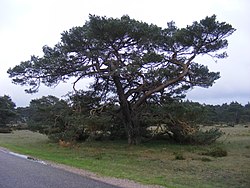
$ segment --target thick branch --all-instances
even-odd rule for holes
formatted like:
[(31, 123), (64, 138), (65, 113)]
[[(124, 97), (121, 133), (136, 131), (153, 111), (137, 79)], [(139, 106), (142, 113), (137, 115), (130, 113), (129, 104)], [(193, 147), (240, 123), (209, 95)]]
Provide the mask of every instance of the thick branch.
[(145, 93), (135, 104), (133, 107), (133, 109), (137, 109), (140, 105), (144, 103), (147, 98), (148, 98), (154, 93), (161, 91), (165, 88), (175, 83), (176, 83), (181, 80), (188, 74), (189, 66), (192, 60), (195, 58), (196, 54), (194, 54), (188, 61), (187, 63), (183, 64), (182, 63), (183, 69), (183, 70), (181, 74), (177, 77), (173, 79), (169, 80), (155, 88), (150, 90), (146, 92)]

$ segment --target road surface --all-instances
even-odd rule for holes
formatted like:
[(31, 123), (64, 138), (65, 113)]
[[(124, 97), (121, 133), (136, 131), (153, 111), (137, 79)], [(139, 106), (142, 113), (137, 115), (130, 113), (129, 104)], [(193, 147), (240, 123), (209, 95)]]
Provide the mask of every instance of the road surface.
[(118, 187), (101, 182), (94, 180), (72, 173), (59, 169), (53, 167), (49, 165), (44, 164), (31, 160), (26, 159), (23, 155), (18, 156), (14, 155), (6, 151), (0, 150), (0, 188), (118, 188)]

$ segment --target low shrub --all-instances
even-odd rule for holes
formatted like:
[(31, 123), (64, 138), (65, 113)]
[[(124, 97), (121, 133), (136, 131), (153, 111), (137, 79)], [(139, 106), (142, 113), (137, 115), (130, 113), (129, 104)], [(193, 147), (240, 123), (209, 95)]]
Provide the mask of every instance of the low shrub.
[(190, 139), (190, 143), (197, 144), (201, 144), (199, 145), (206, 144), (210, 144), (214, 143), (217, 139), (223, 135), (223, 132), (221, 131), (217, 128), (213, 128), (206, 131), (198, 130), (193, 134), (189, 135), (188, 136), (189, 141)]
[(174, 152), (175, 158), (175, 160), (185, 160), (185, 158), (182, 153), (178, 153)]
[(186, 122), (176, 121), (176, 123), (168, 125), (167, 124), (168, 128), (166, 129), (170, 130), (171, 133), (172, 131), (172, 135), (170, 135), (170, 138), (181, 144), (185, 144), (202, 145), (207, 145), (213, 143), (220, 137), (224, 134), (223, 133), (220, 129), (216, 128), (212, 128), (208, 130), (203, 130), (198, 126), (187, 123)]
[(202, 155), (205, 155), (215, 157), (224, 157), (228, 155), (227, 151), (224, 149), (220, 147), (214, 147), (216, 148), (212, 148), (208, 151), (202, 153)]
[(201, 160), (201, 161), (206, 162), (208, 162), (213, 161), (211, 159), (206, 157), (202, 157)]

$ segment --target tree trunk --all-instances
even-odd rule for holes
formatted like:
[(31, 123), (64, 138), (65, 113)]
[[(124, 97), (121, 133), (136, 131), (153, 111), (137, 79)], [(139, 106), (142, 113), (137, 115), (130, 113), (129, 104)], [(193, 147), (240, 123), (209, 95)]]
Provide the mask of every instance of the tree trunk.
[(139, 127), (139, 125), (137, 121), (137, 120), (134, 119), (132, 113), (130, 113), (130, 120), (129, 122), (125, 122), (125, 126), (127, 131), (128, 143), (130, 145), (136, 145), (140, 143), (141, 139)]
[(120, 100), (120, 104), (123, 117), (124, 126), (125, 126), (127, 132), (128, 142), (129, 145), (135, 145), (139, 144), (141, 139), (140, 137), (139, 124), (136, 118), (136, 112), (133, 111), (130, 106), (129, 102), (125, 99), (124, 100)]
[(136, 145), (140, 143), (140, 134), (138, 121), (136, 120), (135, 111), (134, 113), (125, 95), (124, 90), (120, 81), (119, 76), (115, 76), (114, 74), (113, 79), (116, 86), (119, 99), (120, 107), (122, 112), (124, 125), (126, 129), (127, 132), (128, 142), (129, 145)]

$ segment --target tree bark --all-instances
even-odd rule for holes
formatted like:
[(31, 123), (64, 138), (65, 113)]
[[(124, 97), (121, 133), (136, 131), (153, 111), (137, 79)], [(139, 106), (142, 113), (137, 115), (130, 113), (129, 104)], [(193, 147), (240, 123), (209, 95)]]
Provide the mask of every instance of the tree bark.
[(120, 81), (119, 76), (115, 76), (114, 74), (113, 78), (117, 91), (119, 98), (120, 107), (122, 112), (124, 125), (126, 129), (127, 132), (128, 142), (129, 145), (136, 145), (140, 143), (141, 137), (140, 139), (140, 134), (138, 122), (136, 119), (135, 113), (133, 111), (125, 95), (124, 90)]
[(130, 118), (129, 116), (130, 121), (128, 122), (126, 122), (126, 126), (128, 139), (128, 144), (131, 145), (136, 145), (140, 143), (141, 141), (140, 127), (136, 114), (138, 112), (134, 112), (130, 107), (129, 111), (130, 115), (129, 113)]

